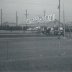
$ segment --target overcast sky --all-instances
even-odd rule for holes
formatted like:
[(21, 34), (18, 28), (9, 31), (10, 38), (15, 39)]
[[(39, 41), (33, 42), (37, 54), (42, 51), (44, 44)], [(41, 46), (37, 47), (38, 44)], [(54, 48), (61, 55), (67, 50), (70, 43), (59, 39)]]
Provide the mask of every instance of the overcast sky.
[[(56, 18), (58, 18), (58, 8), (57, 10), (58, 4), (58, 0), (0, 0), (0, 10), (2, 7), (3, 11), (3, 17), (4, 21), (8, 21), (13, 22), (14, 21), (15, 23), (15, 12), (18, 11), (19, 18), (20, 22), (24, 23), (23, 22), (25, 17), (24, 13), (25, 15), (25, 11), (27, 8), (29, 15), (29, 17), (39, 15), (43, 16), (41, 15), (43, 15), (43, 11), (46, 10), (46, 15), (51, 14), (56, 14)], [(62, 19), (63, 8), (63, 4), (64, 2), (64, 7), (66, 19), (66, 21), (72, 21), (72, 0), (61, 0), (61, 17)]]

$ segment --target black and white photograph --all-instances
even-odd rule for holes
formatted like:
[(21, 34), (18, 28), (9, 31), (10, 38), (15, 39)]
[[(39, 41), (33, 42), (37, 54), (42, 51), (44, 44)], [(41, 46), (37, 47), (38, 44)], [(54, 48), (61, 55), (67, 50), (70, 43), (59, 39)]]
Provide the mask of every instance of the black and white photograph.
[(0, 72), (72, 72), (72, 0), (0, 0)]

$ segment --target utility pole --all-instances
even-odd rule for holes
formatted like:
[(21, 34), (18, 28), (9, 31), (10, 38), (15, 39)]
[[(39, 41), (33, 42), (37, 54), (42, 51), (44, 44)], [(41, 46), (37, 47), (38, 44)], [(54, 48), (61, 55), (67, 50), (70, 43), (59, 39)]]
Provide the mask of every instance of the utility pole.
[(44, 9), (44, 19), (46, 15), (46, 11)]
[(26, 19), (27, 21), (28, 16), (28, 12), (26, 8), (26, 15), (25, 13)]
[(64, 38), (65, 36), (65, 16), (64, 7), (64, 3), (63, 5), (63, 18), (64, 30)]
[(1, 27), (2, 25), (2, 8), (1, 10)]
[[(59, 1), (59, 26), (60, 28), (60, 0)], [(60, 30), (61, 29), (59, 29), (59, 30)]]
[(26, 10), (26, 14), (25, 12), (26, 20), (26, 27), (27, 25), (28, 13), (27, 8)]
[(18, 15), (16, 10), (16, 27), (18, 24)]
[(58, 36), (59, 42), (59, 48), (61, 48), (61, 44), (60, 37), (60, 0), (59, 1), (59, 7), (58, 5), (59, 13), (59, 29), (58, 27), (59, 34), (59, 38)]
[(58, 5), (59, 11), (59, 40), (60, 38), (60, 0), (59, 1), (59, 7)]
[(45, 23), (46, 11), (44, 9), (44, 19), (43, 17), (44, 23)]

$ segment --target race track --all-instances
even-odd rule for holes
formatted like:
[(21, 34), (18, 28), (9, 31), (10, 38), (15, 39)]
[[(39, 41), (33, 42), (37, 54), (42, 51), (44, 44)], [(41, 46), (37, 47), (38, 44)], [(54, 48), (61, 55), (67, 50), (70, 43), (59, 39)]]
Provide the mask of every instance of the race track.
[(19, 37), (21, 38), (17, 37), (19, 38), (0, 38), (0, 71), (69, 71), (67, 72), (72, 71), (72, 40), (68, 39), (65, 39), (61, 38), (60, 40), (56, 37), (21, 37), (23, 38)]

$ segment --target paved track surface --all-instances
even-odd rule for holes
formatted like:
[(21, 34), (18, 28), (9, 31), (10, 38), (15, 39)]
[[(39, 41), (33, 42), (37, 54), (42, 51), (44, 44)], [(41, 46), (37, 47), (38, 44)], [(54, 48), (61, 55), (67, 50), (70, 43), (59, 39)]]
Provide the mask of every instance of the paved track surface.
[(21, 38), (17, 37), (19, 38), (0, 38), (0, 71), (15, 71), (19, 72), (23, 71), (26, 72), (24, 71), (29, 72), (49, 72), (47, 71), (52, 72), (67, 72), (72, 71), (72, 40), (70, 39), (65, 39), (61, 38), (60, 41), (58, 38), (54, 37), (21, 37), (23, 38), (19, 37)]

